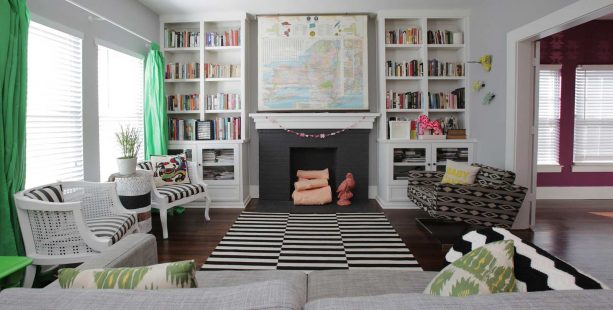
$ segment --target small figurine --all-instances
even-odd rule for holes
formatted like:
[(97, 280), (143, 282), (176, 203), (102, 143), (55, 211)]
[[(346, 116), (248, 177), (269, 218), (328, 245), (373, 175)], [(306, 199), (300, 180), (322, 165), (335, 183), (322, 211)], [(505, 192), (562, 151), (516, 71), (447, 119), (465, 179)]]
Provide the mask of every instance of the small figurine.
[(353, 196), (353, 193), (351, 192), (355, 187), (355, 181), (353, 177), (352, 173), (347, 173), (345, 180), (341, 183), (336, 191), (338, 193), (337, 197), (338, 197), (337, 205), (342, 206), (348, 206), (352, 204), (350, 200)]

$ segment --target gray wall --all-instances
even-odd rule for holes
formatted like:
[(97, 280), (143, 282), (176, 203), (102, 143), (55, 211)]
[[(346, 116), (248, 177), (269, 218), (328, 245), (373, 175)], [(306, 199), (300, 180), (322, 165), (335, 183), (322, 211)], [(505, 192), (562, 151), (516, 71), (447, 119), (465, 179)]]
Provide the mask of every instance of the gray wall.
[[(284, 13), (343, 13), (348, 12), (375, 13), (380, 10), (406, 9), (462, 9), (470, 11), (470, 40), (469, 45), (470, 59), (477, 59), (484, 54), (493, 54), (493, 70), (487, 74), (477, 65), (471, 68), (471, 82), (475, 80), (485, 80), (488, 86), (479, 93), (469, 92), (471, 105), (470, 110), (470, 122), (471, 136), (479, 141), (477, 156), (479, 162), (499, 167), (504, 167), (505, 158), (506, 88), (506, 33), (514, 29), (576, 1), (573, 0), (517, 0), (513, 1), (501, 0), (468, 0), (462, 1), (454, 0), (406, 1), (382, 0), (376, 1), (360, 0), (356, 1), (346, 0), (328, 1), (324, 0), (298, 1), (224, 1), (224, 5), (211, 4), (209, 10), (245, 10), (251, 14)], [(376, 56), (376, 24), (373, 17), (369, 22), (369, 92), (371, 111), (378, 111)], [(258, 138), (251, 118), (251, 141), (249, 149), (249, 176), (251, 185), (259, 184), (258, 159)], [(374, 129), (370, 136), (370, 186), (377, 186), (377, 133)], [(257, 22), (252, 20), (250, 33), (253, 39), (250, 45), (251, 53), (249, 61), (257, 67)], [(257, 90), (257, 72), (252, 69), (247, 80), (251, 89)], [(497, 95), (495, 99), (490, 105), (482, 105), (482, 97), (490, 91)], [(252, 110), (257, 110), (257, 94), (254, 95), (255, 100), (251, 102)]]
[[(27, 4), (32, 15), (32, 20), (50, 26), (66, 27), (83, 35), (83, 111), (84, 133), (84, 166), (85, 180), (92, 181), (99, 181), (98, 115), (97, 66), (97, 48), (94, 40), (101, 40), (110, 43), (111, 47), (133, 52), (145, 56), (148, 50), (143, 40), (105, 21), (92, 21), (88, 19), (89, 14), (63, 0), (28, 0)], [(90, 0), (77, 0), (76, 2), (151, 40), (159, 41), (159, 19), (157, 14), (135, 0), (106, 0), (102, 1)]]

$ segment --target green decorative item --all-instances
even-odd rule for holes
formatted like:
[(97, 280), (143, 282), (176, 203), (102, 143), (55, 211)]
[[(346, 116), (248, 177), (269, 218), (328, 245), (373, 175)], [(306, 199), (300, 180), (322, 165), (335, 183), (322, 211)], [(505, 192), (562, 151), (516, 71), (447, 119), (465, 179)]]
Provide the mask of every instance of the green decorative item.
[(470, 252), (442, 270), (430, 283), (423, 293), (438, 296), (450, 296), (459, 297), (482, 294), (490, 294), (506, 292), (516, 292), (517, 290), (513, 261), (514, 251), (514, 244), (512, 240), (504, 240), (485, 245)]
[(102, 269), (80, 270), (72, 268), (64, 268), (59, 271), (58, 279), (61, 288), (80, 288), (113, 289), (154, 290), (161, 289), (184, 288), (197, 288), (197, 282), (195, 276), (196, 269), (194, 260), (185, 261), (148, 266), (127, 268), (112, 268)]
[(121, 148), (122, 152), (122, 157), (117, 158), (118, 170), (121, 175), (127, 175), (134, 174), (136, 170), (137, 159), (141, 144), (140, 137), (140, 131), (135, 128), (125, 127), (121, 126), (121, 132), (116, 133), (116, 137), (117, 141)]
[(475, 81), (472, 83), (472, 87), (473, 91), (479, 92), (480, 90), (486, 86), (485, 82), (483, 81), (477, 80), (479, 81)]
[(481, 56), (479, 60), (477, 61), (468, 61), (468, 63), (476, 63), (481, 64), (482, 68), (485, 72), (490, 72), (492, 68), (492, 55), (488, 54)]
[(492, 102), (495, 98), (496, 95), (492, 92), (488, 92), (485, 96), (483, 100), (483, 104), (484, 104), (488, 105), (492, 103)]
[(151, 155), (166, 155), (168, 146), (168, 133), (167, 110), (164, 93), (164, 58), (157, 43), (151, 43), (150, 50), (146, 60), (145, 67), (144, 103), (145, 147), (145, 159), (148, 160)]
[(1, 120), (0, 129), (0, 256), (15, 256), (25, 254), (13, 197), (14, 193), (23, 189), (25, 182), (26, 142), (25, 138), (26, 116), (27, 70), (29, 14), (26, 4), (26, 0), (0, 0), (0, 53), (0, 116)]

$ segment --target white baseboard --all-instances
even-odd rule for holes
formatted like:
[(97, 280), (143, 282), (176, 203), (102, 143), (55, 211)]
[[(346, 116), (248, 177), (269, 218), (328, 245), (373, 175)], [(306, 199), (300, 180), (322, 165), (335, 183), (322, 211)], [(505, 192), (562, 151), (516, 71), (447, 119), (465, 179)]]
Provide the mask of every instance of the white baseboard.
[(384, 201), (378, 197), (378, 196), (374, 198), (381, 207), (383, 209), (420, 209), (414, 203), (410, 202), (402, 202), (404, 201), (396, 202), (392, 202)]
[[(259, 185), (250, 185), (249, 187), (249, 191), (251, 198), (259, 198)], [(375, 199), (377, 196), (378, 190), (377, 186), (369, 186), (368, 189), (368, 199)]]
[(563, 200), (572, 199), (613, 199), (613, 187), (609, 186), (605, 186), (601, 187), (537, 187), (537, 199), (565, 199)]

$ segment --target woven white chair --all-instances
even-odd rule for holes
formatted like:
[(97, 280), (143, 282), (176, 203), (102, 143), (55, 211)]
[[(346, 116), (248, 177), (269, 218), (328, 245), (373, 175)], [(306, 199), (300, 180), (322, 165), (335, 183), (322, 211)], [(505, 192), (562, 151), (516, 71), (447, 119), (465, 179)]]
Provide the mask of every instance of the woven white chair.
[[(159, 186), (158, 188), (152, 178), (152, 207), (159, 210), (161, 224), (163, 232), (163, 239), (168, 239), (167, 212), (171, 208), (192, 202), (198, 199), (204, 199), (205, 213), (205, 222), (210, 221), (209, 213), (209, 209), (211, 202), (207, 186), (201, 179), (198, 172), (196, 163), (187, 161), (187, 166), (190, 183), (184, 184), (178, 184)], [(137, 167), (142, 170), (147, 170), (153, 173), (154, 167), (150, 161), (139, 162)]]
[(32, 258), (33, 264), (26, 269), (26, 276), (24, 282), (24, 287), (31, 287), (36, 273), (37, 266), (51, 266), (61, 264), (79, 263), (117, 242), (124, 236), (133, 232), (138, 232), (137, 218), (135, 213), (124, 208), (119, 200), (114, 183), (96, 183), (80, 181), (76, 182), (60, 182), (22, 191), (15, 194), (15, 203), (27, 257)]

